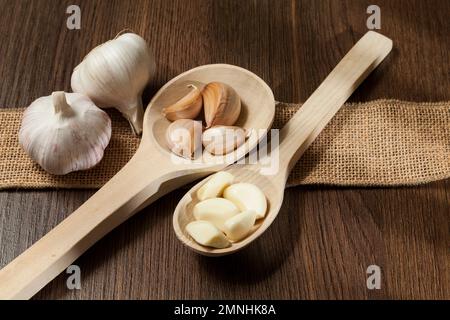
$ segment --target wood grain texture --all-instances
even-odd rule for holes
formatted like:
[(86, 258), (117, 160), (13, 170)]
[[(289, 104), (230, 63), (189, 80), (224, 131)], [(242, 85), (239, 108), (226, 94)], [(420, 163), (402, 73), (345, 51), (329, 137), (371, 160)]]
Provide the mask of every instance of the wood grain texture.
[[(286, 190), (284, 205), (276, 221), (260, 240), (233, 256), (212, 259), (195, 255), (178, 242), (172, 229), (172, 213), (184, 190), (175, 191), (145, 209), (104, 238), (77, 261), (82, 271), (82, 290), (70, 291), (65, 286), (66, 275), (62, 274), (35, 297), (41, 299), (89, 299), (260, 298), (389, 299), (410, 298), (417, 299), (450, 298), (449, 258), (450, 184), (449, 180), (411, 188), (349, 188), (299, 187)], [(303, 102), (366, 29), (366, 9), (373, 1), (356, 0), (334, 1), (237, 1), (187, 1), (78, 1), (82, 11), (82, 30), (70, 31), (65, 27), (66, 9), (73, 1), (26, 0), (16, 1), (0, 0), (0, 75), (0, 107), (25, 106), (38, 97), (56, 90), (69, 90), (71, 70), (93, 46), (110, 38), (124, 28), (130, 28), (143, 35), (154, 49), (158, 65), (157, 80), (145, 93), (146, 102), (159, 86), (181, 72), (201, 64), (223, 62), (239, 65), (258, 74), (271, 86), (278, 101)], [(407, 100), (434, 101), (450, 99), (450, 44), (448, 40), (450, 2), (443, 0), (377, 0), (382, 12), (382, 33), (393, 39), (396, 48), (384, 64), (371, 75), (352, 97), (353, 102), (387, 97)], [(92, 191), (16, 191), (0, 192), (0, 266), (4, 266), (47, 232), (88, 198)], [(367, 291), (365, 270), (370, 263), (380, 265), (383, 273), (381, 290)]]

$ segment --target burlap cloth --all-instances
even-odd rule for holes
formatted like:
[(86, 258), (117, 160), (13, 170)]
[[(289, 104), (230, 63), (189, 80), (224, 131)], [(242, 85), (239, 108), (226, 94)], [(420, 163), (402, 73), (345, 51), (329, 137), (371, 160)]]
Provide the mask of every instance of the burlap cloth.
[[(450, 102), (424, 103), (408, 102), (393, 100), (378, 100), (365, 103), (345, 104), (306, 152), (293, 170), (289, 179), (289, 186), (315, 184), (369, 186), (415, 185), (450, 177)], [(115, 174), (131, 157), (139, 144), (139, 139), (132, 135), (127, 122), (116, 112), (110, 111), (113, 123), (113, 134), (110, 143), (100, 164), (91, 170), (73, 173), (65, 176), (51, 176), (31, 161), (18, 144), (18, 135), (23, 109), (0, 109), (0, 189), (15, 188), (99, 188)], [(274, 127), (280, 129), (298, 109), (300, 105), (278, 103)]]

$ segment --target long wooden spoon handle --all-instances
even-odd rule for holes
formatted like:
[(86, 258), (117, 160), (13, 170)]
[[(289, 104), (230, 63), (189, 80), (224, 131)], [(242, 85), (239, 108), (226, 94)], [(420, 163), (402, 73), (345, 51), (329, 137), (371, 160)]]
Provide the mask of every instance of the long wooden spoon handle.
[[(144, 206), (149, 204), (164, 194), (197, 178), (194, 172), (175, 171), (168, 166), (164, 167), (161, 163), (167, 163), (167, 159), (159, 159), (156, 152), (153, 157), (148, 157), (145, 152), (138, 151), (128, 164), (86, 202), (47, 234), (0, 271), (0, 299), (27, 299), (31, 297), (72, 263), (93, 244)], [(154, 171), (150, 168), (159, 168)]]
[(283, 128), (280, 132), (280, 160), (287, 169), (287, 175), (304, 152), (319, 134), (335, 114), (361, 83), (383, 60), (389, 53), (392, 48), (392, 40), (382, 35), (372, 31), (369, 31), (357, 42), (298, 111)]

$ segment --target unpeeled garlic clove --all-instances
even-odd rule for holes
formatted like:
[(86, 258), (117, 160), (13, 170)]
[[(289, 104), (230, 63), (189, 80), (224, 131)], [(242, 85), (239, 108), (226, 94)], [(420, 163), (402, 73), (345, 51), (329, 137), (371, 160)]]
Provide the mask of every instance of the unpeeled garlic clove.
[(225, 221), (223, 230), (226, 234), (227, 238), (233, 241), (238, 241), (242, 239), (248, 235), (254, 225), (256, 218), (256, 212), (252, 210), (248, 210), (240, 213), (232, 217)]
[(256, 186), (252, 184), (248, 183), (236, 183), (226, 188), (223, 193), (223, 197), (231, 201), (242, 211), (252, 210), (256, 212), (256, 220), (264, 217), (266, 213), (267, 207), (267, 201), (265, 196), (263, 192)]
[(218, 197), (222, 195), (224, 189), (233, 183), (234, 177), (233, 175), (229, 173), (224, 171), (220, 171), (211, 176), (211, 177), (203, 186), (198, 189), (197, 194), (198, 199), (201, 201), (212, 198)]
[(203, 145), (208, 152), (214, 155), (223, 155), (228, 153), (234, 150), (240, 146), (244, 143), (247, 135), (246, 130), (242, 128), (234, 126), (216, 126), (208, 129), (203, 133), (202, 140)]
[(104, 151), (109, 142), (111, 135), (111, 121), (107, 114), (96, 106), (88, 97), (78, 93), (53, 92), (51, 96), (42, 97), (34, 101), (25, 111), (19, 133), (19, 142), (25, 152), (47, 172), (57, 175), (62, 175), (74, 171), (89, 169), (97, 164), (102, 159)]
[(225, 248), (231, 245), (229, 241), (222, 232), (211, 223), (207, 221), (193, 221), (186, 225), (186, 230), (191, 237), (198, 243), (202, 245), (217, 248)]
[(167, 107), (163, 108), (162, 113), (168, 120), (173, 121), (180, 119), (193, 119), (197, 117), (201, 110), (203, 102), (201, 92), (197, 87), (193, 85), (187, 86), (192, 89), (190, 92), (179, 100), (173, 104)]
[(196, 220), (203, 220), (208, 221), (212, 223), (222, 231), (224, 227), (224, 222), (228, 219), (239, 213), (239, 210), (237, 206), (229, 200), (221, 198), (212, 198), (200, 202), (195, 205), (193, 209), (193, 214)]
[(134, 133), (139, 135), (142, 131), (143, 121), (143, 108), (141, 95), (145, 87), (155, 72), (156, 66), (153, 55), (144, 39), (135, 33), (125, 33), (94, 48), (74, 70), (71, 79), (71, 86), (74, 92), (82, 93), (86, 95), (100, 107), (104, 108), (113, 107), (119, 110), (130, 123)]
[(217, 82), (210, 82), (202, 90), (204, 109), (205, 119), (207, 128), (218, 125), (233, 126), (239, 117), (241, 109), (241, 101), (239, 96), (233, 88), (223, 83)]
[(180, 119), (171, 123), (168, 127), (166, 133), (166, 138), (169, 149), (175, 154), (188, 159), (192, 159), (195, 155), (196, 151), (201, 148), (202, 125), (200, 121), (196, 121), (189, 119)]

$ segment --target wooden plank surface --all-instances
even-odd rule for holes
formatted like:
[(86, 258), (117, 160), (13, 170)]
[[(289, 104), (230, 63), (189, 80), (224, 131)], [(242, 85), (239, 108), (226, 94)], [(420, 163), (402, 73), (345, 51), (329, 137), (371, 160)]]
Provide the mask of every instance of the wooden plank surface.
[[(171, 214), (184, 191), (173, 192), (139, 213), (99, 242), (77, 261), (82, 273), (82, 289), (73, 291), (66, 289), (66, 275), (62, 274), (35, 297), (42, 299), (151, 299), (242, 298), (349, 299), (408, 298), (419, 299), (450, 298), (449, 256), (450, 180), (417, 187), (403, 188), (364, 188), (297, 187), (287, 190), (284, 205), (275, 223), (261, 239), (247, 249), (233, 256), (213, 259), (199, 256), (187, 250), (176, 240), (171, 224)], [(155, 51), (158, 67), (156, 81), (145, 91), (145, 102), (166, 81), (185, 70), (205, 63), (224, 62), (242, 66), (261, 76), (272, 88), (278, 101), (303, 102), (343, 55), (366, 30), (366, 9), (373, 1), (356, 0), (254, 1), (245, 0), (97, 1), (0, 0), (0, 108), (25, 106), (38, 97), (56, 90), (69, 90), (71, 71), (92, 47), (113, 37), (124, 28), (131, 28), (145, 37)], [(421, 101), (450, 100), (450, 43), (448, 39), (450, 2), (446, 0), (378, 0), (382, 19), (382, 33), (393, 39), (395, 48), (390, 57), (353, 95), (351, 101), (365, 101), (384, 97)], [(34, 191), (12, 190), (0, 192), (0, 267), (4, 266), (68, 215), (89, 197), (93, 191)], [(67, 5), (80, 4), (82, 15), (82, 30), (70, 31), (65, 26)], [(382, 286), (380, 290), (367, 290), (366, 285), (366, 268), (373, 263), (382, 268)]]

